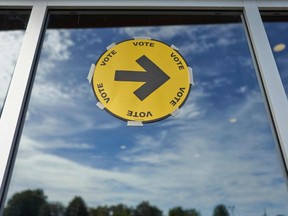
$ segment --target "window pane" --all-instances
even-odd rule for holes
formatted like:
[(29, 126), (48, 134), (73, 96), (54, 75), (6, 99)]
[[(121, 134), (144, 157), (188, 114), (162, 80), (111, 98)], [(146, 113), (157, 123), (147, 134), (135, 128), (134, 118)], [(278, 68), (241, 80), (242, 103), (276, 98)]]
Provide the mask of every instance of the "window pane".
[(0, 118), (1, 116), (2, 110), (9, 85), (16, 62), (21, 45), (26, 27), (29, 17), (29, 11), (18, 11), (4, 10), (0, 10), (0, 70)]
[[(284, 214), (288, 213), (286, 188), (268, 117), (258, 83), (243, 25), (239, 13), (223, 14), (219, 13), (167, 12), (112, 12), (106, 11), (94, 12), (67, 12), (50, 12), (49, 19), (33, 87), (8, 196), (5, 215), (15, 215), (15, 210), (27, 211), (29, 204), (25, 204), (26, 210), (20, 206), (36, 194), (39, 200), (39, 205), (31, 204), (35, 210), (44, 211), (40, 204), (46, 203), (47, 212), (53, 207), (59, 211), (69, 211), (78, 204), (85, 202), (92, 215), (199, 215), (217, 215), (217, 211), (223, 212), (219, 215), (244, 215), (248, 216)], [(178, 115), (154, 123), (146, 124), (142, 127), (128, 127), (126, 122), (120, 120), (95, 106), (97, 101), (87, 78), (91, 63), (96, 61), (111, 43), (118, 43), (136, 36), (148, 36), (179, 48), (188, 65), (193, 68), (195, 86), (191, 90), (189, 97)], [(23, 200), (17, 201), (15, 194)], [(44, 200), (43, 193), (49, 198)]]
[(288, 14), (286, 13), (276, 13), (268, 12), (270, 13), (265, 12), (262, 17), (264, 22), (264, 24), (273, 53), (280, 75), (286, 94), (287, 97), (288, 95), (288, 64), (287, 59), (288, 55), (287, 46), (288, 38), (287, 40), (288, 20)]

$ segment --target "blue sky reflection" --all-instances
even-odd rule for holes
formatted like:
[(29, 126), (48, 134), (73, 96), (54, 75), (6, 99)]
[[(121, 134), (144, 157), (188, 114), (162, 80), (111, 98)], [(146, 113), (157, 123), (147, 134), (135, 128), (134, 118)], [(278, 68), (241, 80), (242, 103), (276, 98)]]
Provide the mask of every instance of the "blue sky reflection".
[[(34, 85), (11, 184), (9, 194), (29, 188), (43, 188), (49, 199), (67, 204), (76, 194), (82, 196), (90, 207), (99, 205), (123, 203), (130, 206), (146, 200), (157, 206), (165, 212), (174, 207), (195, 208), (204, 216), (211, 215), (214, 207), (218, 204), (235, 205), (235, 215), (262, 215), (265, 208), (269, 215), (284, 214), (288, 212), (287, 201), (287, 193), (262, 97), (257, 80), (242, 24), (213, 24), (173, 26), (84, 29), (51, 29), (47, 30)], [(149, 36), (155, 39), (177, 46), (189, 65), (193, 68), (195, 84), (186, 103), (176, 117), (140, 127), (127, 127), (126, 123), (97, 108), (93, 91), (86, 78), (91, 64), (95, 62), (109, 44), (140, 35)]]

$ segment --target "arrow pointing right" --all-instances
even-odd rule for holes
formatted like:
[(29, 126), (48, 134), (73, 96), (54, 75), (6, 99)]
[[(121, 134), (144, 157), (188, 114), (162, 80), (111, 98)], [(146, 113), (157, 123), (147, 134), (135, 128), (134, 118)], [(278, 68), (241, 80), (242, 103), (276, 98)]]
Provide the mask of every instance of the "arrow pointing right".
[(157, 89), (170, 79), (170, 77), (165, 73), (154, 63), (146, 56), (144, 55), (135, 61), (146, 71), (134, 71), (120, 70), (116, 70), (115, 75), (115, 81), (124, 81), (141, 82), (145, 82), (141, 87), (134, 91), (134, 94), (142, 101), (145, 99)]

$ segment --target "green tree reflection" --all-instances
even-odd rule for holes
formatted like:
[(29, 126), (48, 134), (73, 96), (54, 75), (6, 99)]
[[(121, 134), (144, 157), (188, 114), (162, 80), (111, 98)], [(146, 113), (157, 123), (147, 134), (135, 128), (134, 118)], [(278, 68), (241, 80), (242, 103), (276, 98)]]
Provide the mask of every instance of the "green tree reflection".
[(182, 207), (176, 207), (171, 209), (170, 208), (169, 215), (170, 216), (201, 216), (200, 212), (199, 212), (195, 209), (193, 209), (183, 210)]
[(66, 216), (87, 216), (89, 215), (88, 212), (86, 205), (84, 201), (81, 197), (77, 196), (73, 198), (73, 199), (69, 204), (66, 210), (65, 215)]
[(126, 207), (128, 206), (121, 204), (120, 204), (110, 207), (110, 214), (114, 213), (113, 214), (113, 216), (130, 216), (132, 212), (132, 208)]
[(96, 208), (91, 208), (90, 211), (90, 216), (109, 216), (109, 207), (105, 206), (99, 206)]
[(218, 205), (214, 208), (213, 215), (214, 216), (229, 216), (229, 213), (225, 205), (221, 204), (219, 205)]
[[(167, 216), (201, 216), (201, 212), (194, 208), (184, 209), (180, 206), (172, 207), (165, 215), (163, 211), (156, 206), (148, 202), (150, 201), (143, 201), (138, 204), (136, 208), (125, 205), (120, 203), (120, 204), (108, 206), (108, 205), (101, 206), (101, 205), (94, 207), (88, 208), (83, 198), (79, 196), (75, 196), (69, 203), (66, 208), (62, 203), (58, 202), (48, 202), (47, 197), (42, 189), (37, 189), (33, 190), (25, 190), (21, 192), (15, 193), (8, 201), (6, 206), (4, 210), (4, 216)], [(220, 204), (215, 206), (211, 216), (230, 216), (229, 212), (227, 208), (224, 204)], [(277, 214), (280, 216), (285, 216), (283, 215)]]
[(158, 207), (150, 205), (151, 204), (147, 201), (143, 201), (143, 202), (139, 204), (134, 212), (134, 216), (162, 216), (162, 212)]
[(39, 212), (39, 216), (64, 216), (65, 212), (65, 208), (64, 205), (58, 202), (54, 203), (46, 203), (42, 205)]
[(46, 198), (42, 189), (38, 189), (34, 190), (25, 190), (25, 191), (14, 194), (9, 201), (8, 200), (7, 206), (4, 211), (4, 215), (7, 216), (38, 216), (40, 211), (41, 206), (47, 203)]

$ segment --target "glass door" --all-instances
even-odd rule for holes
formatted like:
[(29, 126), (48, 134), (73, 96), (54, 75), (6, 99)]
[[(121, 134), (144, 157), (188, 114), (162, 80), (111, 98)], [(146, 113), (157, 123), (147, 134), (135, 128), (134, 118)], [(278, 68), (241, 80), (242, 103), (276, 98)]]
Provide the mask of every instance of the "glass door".
[[(244, 215), (248, 216), (263, 215), (284, 215), (288, 213), (287, 200), (288, 196), (274, 137), (264, 100), (254, 66), (240, 12), (158, 11), (50, 11), (39, 59), (23, 129), (7, 199), (4, 216), (21, 215), (16, 212), (24, 212), (30, 215), (64, 215), (123, 216), (129, 215), (146, 216), (173, 216)], [(180, 53), (188, 66), (192, 68), (194, 85), (178, 114), (155, 122), (133, 127), (97, 106), (98, 101), (87, 78), (91, 66), (108, 50), (110, 44), (116, 45), (136, 37), (156, 40), (171, 46)], [(120, 83), (135, 90), (141, 87), (144, 81), (136, 83), (126, 80)], [(150, 61), (157, 62), (151, 57), (148, 53)], [(165, 64), (159, 65), (160, 70), (164, 68)], [(116, 73), (117, 68), (113, 68), (111, 73)], [(159, 89), (166, 87), (164, 82)], [(121, 70), (133, 70), (128, 67)]]

